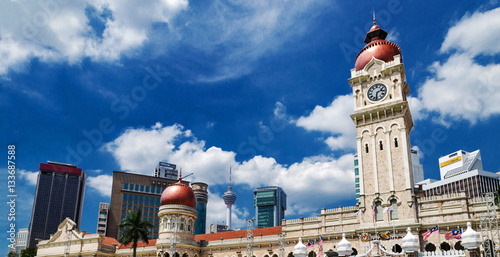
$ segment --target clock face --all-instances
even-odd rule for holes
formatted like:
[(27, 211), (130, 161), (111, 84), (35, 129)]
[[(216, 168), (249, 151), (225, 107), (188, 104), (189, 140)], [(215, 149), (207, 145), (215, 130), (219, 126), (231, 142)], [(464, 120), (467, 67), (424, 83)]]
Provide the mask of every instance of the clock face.
[(372, 85), (368, 90), (367, 97), (372, 101), (377, 101), (381, 100), (386, 96), (387, 92), (387, 88), (384, 84), (379, 83)]

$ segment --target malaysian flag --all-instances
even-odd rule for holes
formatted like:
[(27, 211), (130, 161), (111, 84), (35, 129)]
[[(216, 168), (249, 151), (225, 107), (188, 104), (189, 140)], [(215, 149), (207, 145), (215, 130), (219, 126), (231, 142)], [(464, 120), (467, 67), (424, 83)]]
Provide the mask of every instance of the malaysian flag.
[(450, 231), (446, 233), (445, 234), (445, 238), (446, 240), (450, 240), (455, 238), (457, 239), (461, 239), (462, 229), (463, 228), (458, 228), (460, 229), (457, 229)]
[(323, 245), (323, 239), (321, 235), (320, 238), (320, 239), (318, 243), (319, 253), (319, 255), (320, 257), (323, 256), (323, 248), (322, 243)]
[(436, 226), (431, 228), (430, 230), (423, 233), (422, 234), (424, 240), (427, 240), (430, 236), (434, 234), (438, 234), (439, 232), (439, 228), (437, 224)]
[(307, 243), (306, 247), (307, 249), (308, 250), (312, 250), (310, 249), (314, 248), (314, 239), (311, 243), (311, 241)]

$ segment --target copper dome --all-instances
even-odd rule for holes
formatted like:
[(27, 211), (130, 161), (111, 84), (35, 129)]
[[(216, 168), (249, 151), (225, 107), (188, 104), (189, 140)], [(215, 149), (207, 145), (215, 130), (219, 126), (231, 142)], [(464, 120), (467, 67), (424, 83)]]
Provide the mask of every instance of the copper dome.
[(185, 205), (190, 207), (195, 208), (197, 203), (195, 194), (192, 189), (192, 188), (186, 185), (181, 183), (181, 176), (179, 176), (179, 182), (168, 186), (163, 192), (161, 196), (160, 203), (161, 205), (176, 204)]
[(363, 48), (357, 56), (355, 60), (355, 69), (358, 71), (363, 69), (371, 60), (373, 58), (386, 62), (393, 61), (395, 55), (401, 54), (401, 50), (399, 46), (391, 42), (385, 40), (387, 33), (378, 26), (374, 19), (374, 24), (370, 30), (367, 34), (364, 41), (367, 45)]

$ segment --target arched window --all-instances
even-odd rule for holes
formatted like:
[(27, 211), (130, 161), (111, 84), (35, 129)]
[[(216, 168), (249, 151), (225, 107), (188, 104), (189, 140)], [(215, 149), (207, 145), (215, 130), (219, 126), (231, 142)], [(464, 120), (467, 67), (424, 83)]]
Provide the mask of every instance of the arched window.
[(454, 245), (454, 249), (457, 250), (464, 250), (464, 248), (462, 244), (461, 245), (461, 241), (459, 241)]
[(396, 199), (392, 199), (391, 201), (390, 199), (390, 216), (391, 220), (399, 219), (398, 218), (398, 210), (397, 201)]
[(308, 257), (316, 257), (316, 253), (314, 251), (310, 251), (312, 252), (309, 252)]
[(430, 243), (426, 245), (424, 249), (426, 250), (424, 251), (431, 252), (437, 251), (436, 250), (436, 248), (434, 244)]
[(357, 249), (353, 248), (352, 247), (352, 251), (351, 255), (356, 256), (358, 253)]
[(365, 144), (365, 149), (366, 153), (370, 153), (369, 152), (368, 144)]
[(288, 257), (294, 257), (293, 252), (290, 252), (288, 255)]
[(383, 150), (383, 144), (381, 140), (379, 143), (380, 150)]
[(392, 252), (399, 253), (403, 252), (402, 251), (402, 247), (398, 244), (395, 244), (392, 249)]
[(375, 204), (375, 211), (376, 221), (383, 221), (383, 213), (382, 202), (380, 201), (376, 201)]
[(176, 223), (174, 218), (172, 221), (171, 229), (174, 230), (178, 229), (176, 227)]
[(440, 249), (443, 251), (448, 251), (452, 248), (451, 247), (447, 242), (444, 242), (440, 244)]
[(180, 228), (180, 230), (184, 230), (185, 220), (183, 219), (181, 219)]
[(394, 143), (396, 149), (398, 146), (398, 139), (396, 138), (394, 138)]

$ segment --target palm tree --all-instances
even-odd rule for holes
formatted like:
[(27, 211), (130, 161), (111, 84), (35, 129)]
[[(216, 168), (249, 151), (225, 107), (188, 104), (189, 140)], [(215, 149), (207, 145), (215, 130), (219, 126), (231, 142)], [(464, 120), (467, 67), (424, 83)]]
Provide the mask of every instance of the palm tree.
[(136, 250), (138, 241), (141, 240), (148, 244), (149, 242), (148, 238), (149, 232), (149, 228), (154, 227), (151, 223), (147, 221), (141, 221), (142, 214), (140, 209), (135, 213), (130, 210), (128, 212), (127, 218), (122, 220), (122, 223), (118, 226), (125, 229), (123, 233), (119, 238), (119, 242), (126, 245), (132, 242), (133, 252), (133, 257), (136, 257)]

